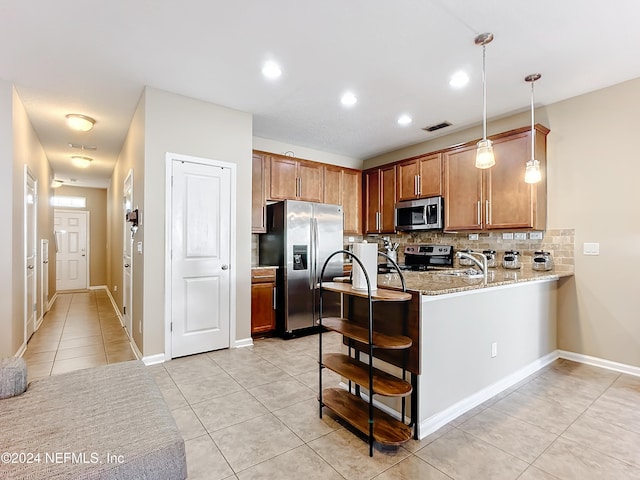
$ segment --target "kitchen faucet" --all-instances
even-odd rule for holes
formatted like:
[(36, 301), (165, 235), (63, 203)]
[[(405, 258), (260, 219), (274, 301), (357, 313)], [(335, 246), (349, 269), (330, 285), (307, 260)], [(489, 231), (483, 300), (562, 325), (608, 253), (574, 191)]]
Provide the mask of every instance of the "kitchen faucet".
[[(487, 284), (488, 271), (487, 264), (487, 257), (483, 253), (477, 252), (465, 252), (460, 251), (456, 252), (457, 259), (464, 258), (468, 259), (473, 262), (479, 267), (482, 272), (484, 280), (484, 284)], [(478, 260), (475, 256), (478, 256), (482, 261)]]

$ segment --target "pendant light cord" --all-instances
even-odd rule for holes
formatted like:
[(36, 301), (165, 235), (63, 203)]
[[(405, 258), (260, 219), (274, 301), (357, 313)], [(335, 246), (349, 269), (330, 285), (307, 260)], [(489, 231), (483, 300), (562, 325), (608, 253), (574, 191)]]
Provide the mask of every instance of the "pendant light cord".
[(535, 138), (534, 115), (534, 85), (535, 81), (532, 81), (531, 84), (531, 137), (531, 160), (535, 160)]
[(483, 44), (483, 66), (482, 70), (483, 76), (482, 75), (483, 89), (483, 140), (487, 140), (487, 125), (486, 127), (487, 119), (487, 115), (486, 82), (486, 46), (487, 45)]

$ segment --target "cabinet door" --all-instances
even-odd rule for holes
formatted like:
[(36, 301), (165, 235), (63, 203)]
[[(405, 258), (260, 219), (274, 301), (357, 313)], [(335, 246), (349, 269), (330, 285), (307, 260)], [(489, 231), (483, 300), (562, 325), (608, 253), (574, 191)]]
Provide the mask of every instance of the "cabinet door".
[(325, 166), (324, 169), (324, 203), (340, 205), (345, 206), (342, 202), (343, 186), (343, 169), (339, 167)]
[(442, 195), (442, 155), (438, 153), (438, 154), (431, 155), (418, 159), (419, 185), (419, 197), (424, 198)]
[(418, 166), (418, 162), (414, 160), (408, 162), (404, 162), (397, 165), (397, 197), (398, 201), (406, 201), (418, 198), (418, 179), (419, 173)]
[(264, 155), (254, 153), (252, 159), (252, 233), (266, 233), (266, 208), (265, 204), (266, 196), (266, 177), (265, 175), (266, 165), (270, 158)]
[(296, 160), (285, 157), (276, 157), (271, 157), (270, 166), (269, 199), (275, 200), (297, 199), (297, 171), (298, 163)]
[(498, 140), (494, 144), (494, 152), (497, 164), (485, 172), (485, 206), (485, 229), (532, 228), (534, 219), (534, 194), (535, 190), (531, 185), (524, 182), (525, 163), (530, 156), (530, 133), (523, 133), (516, 136)]
[(468, 230), (479, 230), (482, 226), (482, 211), (481, 207), (482, 193), (482, 170), (475, 167), (476, 146), (471, 146), (444, 153), (444, 190), (445, 230), (449, 231)]
[(395, 213), (396, 193), (395, 189), (396, 185), (396, 171), (395, 166), (380, 168), (382, 189), (380, 193), (381, 219), (381, 233), (394, 233), (395, 229)]
[(343, 187), (342, 196), (342, 202), (344, 217), (344, 233), (358, 234), (362, 234), (361, 218), (362, 220), (362, 197), (361, 193), (362, 175), (359, 170), (344, 169), (342, 173), (342, 183)]
[(377, 233), (379, 230), (378, 222), (380, 211), (380, 193), (381, 189), (380, 178), (380, 172), (379, 168), (374, 170), (366, 171), (364, 175), (365, 221), (364, 230), (365, 228), (365, 233)]
[(274, 300), (273, 302), (275, 283), (256, 283), (251, 285), (251, 333), (254, 334), (269, 332), (275, 330), (275, 319)]
[(321, 164), (309, 162), (299, 161), (298, 167), (299, 189), (298, 196), (300, 200), (316, 202), (323, 202), (323, 168)]

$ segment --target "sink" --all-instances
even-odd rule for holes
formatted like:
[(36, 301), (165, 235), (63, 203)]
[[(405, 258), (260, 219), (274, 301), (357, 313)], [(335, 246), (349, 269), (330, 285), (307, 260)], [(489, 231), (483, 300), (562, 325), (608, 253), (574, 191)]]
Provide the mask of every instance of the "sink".
[(442, 276), (451, 276), (469, 278), (483, 278), (484, 274), (480, 271), (473, 268), (468, 268), (470, 269), (456, 270), (439, 272), (437, 275)]

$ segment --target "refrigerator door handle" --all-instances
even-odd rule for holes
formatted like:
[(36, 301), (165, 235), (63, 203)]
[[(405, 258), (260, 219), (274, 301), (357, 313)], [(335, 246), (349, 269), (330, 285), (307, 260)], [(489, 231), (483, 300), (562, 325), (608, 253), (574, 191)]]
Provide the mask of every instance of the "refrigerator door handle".
[(314, 290), (315, 266), (315, 231), (314, 218), (310, 218), (310, 229), (309, 252), (309, 286), (310, 290)]

